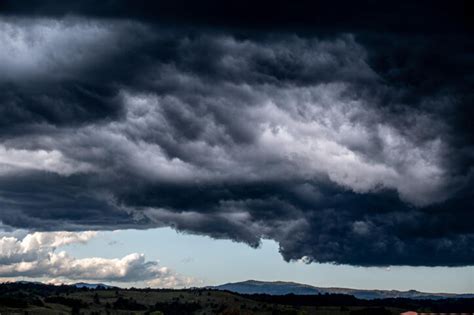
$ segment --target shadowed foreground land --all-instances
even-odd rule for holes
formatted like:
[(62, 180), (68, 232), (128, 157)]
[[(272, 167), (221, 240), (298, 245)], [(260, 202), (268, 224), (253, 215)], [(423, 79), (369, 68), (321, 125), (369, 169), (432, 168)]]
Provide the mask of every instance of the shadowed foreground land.
[(0, 285), (0, 314), (163, 314), (167, 315), (206, 314), (223, 314), (227, 315), (242, 314), (276, 314), (301, 315), (305, 314), (350, 315), (370, 315), (399, 314), (404, 311), (409, 310), (428, 312), (472, 312), (474, 308), (474, 299), (413, 300), (405, 299), (360, 300), (348, 295), (332, 294), (304, 296), (294, 295), (277, 296), (265, 295), (242, 295), (224, 291), (201, 289), (169, 290), (163, 289), (140, 289), (100, 288), (96, 289), (78, 288), (71, 286), (56, 286), (32, 283), (8, 283)]

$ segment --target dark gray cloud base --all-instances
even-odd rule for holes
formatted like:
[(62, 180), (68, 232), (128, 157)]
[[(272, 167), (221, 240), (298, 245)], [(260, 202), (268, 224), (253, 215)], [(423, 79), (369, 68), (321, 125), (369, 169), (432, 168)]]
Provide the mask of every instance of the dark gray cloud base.
[(165, 26), (140, 15), (132, 19), (99, 19), (97, 14), (80, 17), (43, 13), (30, 17), (18, 8), (17, 15), (0, 17), (0, 127), (0, 220), (7, 226), (37, 230), (71, 230), (137, 228), (171, 226), (181, 231), (237, 240), (257, 247), (262, 237), (277, 240), (284, 258), (361, 265), (470, 265), (474, 264), (473, 189), (473, 131), (468, 117), (472, 117), (473, 57), (468, 50), (474, 45), (467, 33), (385, 34), (362, 30), (315, 33), (246, 31), (244, 35), (229, 28), (189, 30), (185, 27)]

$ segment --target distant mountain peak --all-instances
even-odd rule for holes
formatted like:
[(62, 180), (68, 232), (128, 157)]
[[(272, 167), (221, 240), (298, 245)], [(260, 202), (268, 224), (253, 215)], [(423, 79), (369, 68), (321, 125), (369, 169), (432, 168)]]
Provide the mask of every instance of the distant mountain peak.
[(108, 289), (109, 288), (116, 288), (113, 286), (108, 285), (101, 283), (93, 283), (79, 282), (71, 285), (77, 288), (87, 288), (91, 289), (104, 288)]
[(261, 294), (278, 295), (295, 294), (300, 295), (327, 294), (341, 294), (352, 295), (360, 299), (406, 298), (415, 299), (440, 299), (453, 297), (456, 298), (474, 298), (474, 294), (461, 294), (439, 293), (427, 293), (414, 290), (405, 291), (391, 290), (374, 290), (362, 289), (340, 288), (327, 288), (317, 287), (310, 285), (293, 282), (277, 281), (271, 281), (247, 280), (240, 282), (228, 283), (212, 287), (210, 288), (221, 290), (226, 290), (242, 294)]

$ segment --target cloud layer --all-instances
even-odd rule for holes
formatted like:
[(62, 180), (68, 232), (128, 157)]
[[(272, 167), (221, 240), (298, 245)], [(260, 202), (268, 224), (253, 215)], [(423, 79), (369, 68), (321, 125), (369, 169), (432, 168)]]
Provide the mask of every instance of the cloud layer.
[(39, 278), (44, 277), (53, 278), (59, 281), (101, 281), (126, 283), (127, 282), (144, 282), (151, 286), (168, 287), (177, 287), (188, 286), (193, 283), (194, 279), (182, 276), (165, 267), (160, 267), (156, 261), (146, 261), (143, 254), (133, 253), (119, 259), (110, 259), (95, 257), (78, 259), (71, 256), (64, 251), (56, 251), (57, 247), (77, 243), (86, 243), (91, 239), (96, 236), (97, 232), (49, 232), (45, 233), (39, 232), (28, 234), (22, 238), (11, 236), (4, 236), (0, 238), (0, 277), (18, 277)]
[[(235, 240), (257, 247), (262, 237), (277, 240), (284, 259), (367, 265), (469, 265), (474, 263), (472, 215), (472, 130), (466, 118), (469, 101), (473, 99), (466, 80), (452, 69), (456, 64), (472, 70), (473, 60), (455, 44), (433, 53), (432, 47), (445, 39), (442, 35), (422, 38), (392, 33), (383, 38), (374, 32), (298, 34), (291, 32), (247, 32), (243, 35), (227, 29), (212, 32), (205, 28), (196, 31), (143, 21), (70, 17), (3, 17), (0, 21), (0, 40), (5, 48), (0, 54), (0, 141), (0, 221), (11, 227), (45, 230), (84, 230), (172, 226), (177, 230)], [(24, 265), (11, 264), (1, 272), (41, 274), (42, 270), (64, 261), (77, 272), (55, 265), (56, 275), (76, 279), (93, 276), (94, 266), (104, 271), (102, 279), (161, 278), (160, 269), (137, 254), (119, 260), (75, 259), (63, 253), (51, 253), (47, 266), (35, 266), (23, 271)], [(453, 57), (449, 62), (444, 59), (448, 52)], [(400, 47), (391, 46), (395, 39)]]

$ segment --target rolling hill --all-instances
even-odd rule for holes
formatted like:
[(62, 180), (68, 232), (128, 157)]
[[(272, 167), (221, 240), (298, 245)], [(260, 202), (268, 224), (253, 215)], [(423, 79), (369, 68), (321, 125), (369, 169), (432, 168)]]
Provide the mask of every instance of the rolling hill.
[(424, 299), (462, 298), (474, 298), (474, 294), (461, 294), (439, 293), (427, 293), (414, 290), (405, 291), (391, 290), (370, 290), (343, 288), (327, 288), (317, 287), (305, 284), (279, 281), (274, 282), (270, 282), (251, 280), (241, 282), (228, 283), (210, 288), (221, 290), (225, 290), (242, 294), (261, 294), (280, 295), (293, 294), (297, 295), (330, 294), (343, 294), (352, 295), (360, 299), (372, 299), (395, 298)]

